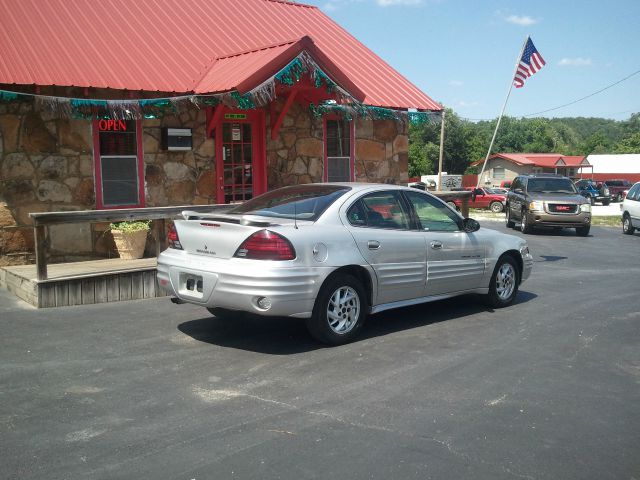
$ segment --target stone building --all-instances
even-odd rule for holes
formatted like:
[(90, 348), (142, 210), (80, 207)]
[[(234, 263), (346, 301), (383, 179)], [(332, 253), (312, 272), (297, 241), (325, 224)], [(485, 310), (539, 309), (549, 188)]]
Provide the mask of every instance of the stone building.
[[(0, 37), (0, 47), (5, 61), (0, 63), (0, 266), (32, 261), (33, 235), (29, 212), (148, 207), (239, 202), (283, 185), (326, 181), (407, 182), (408, 165), (408, 123), (412, 120), (424, 121), (430, 113), (441, 110), (438, 105), (316, 8), (278, 0), (176, 2), (170, 12), (136, 13), (135, 21), (122, 10), (105, 17), (103, 9), (93, 9), (89, 3), (83, 12), (51, 6), (52, 23), (104, 26), (100, 31), (88, 26), (81, 35), (56, 37), (53, 32), (38, 30), (22, 12), (15, 25), (1, 25), (7, 34)], [(111, 254), (111, 240), (105, 225), (76, 224), (49, 227), (49, 249), (54, 261)], [(193, 20), (198, 11), (197, 33), (176, 27)], [(118, 32), (117, 38), (107, 43), (100, 32)], [(133, 9), (153, 8), (144, 2), (129, 7)], [(29, 48), (18, 42), (27, 37)]]

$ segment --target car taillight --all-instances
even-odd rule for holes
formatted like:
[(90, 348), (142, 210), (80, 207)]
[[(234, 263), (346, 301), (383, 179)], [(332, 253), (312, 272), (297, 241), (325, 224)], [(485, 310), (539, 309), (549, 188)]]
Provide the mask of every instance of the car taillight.
[(167, 235), (168, 244), (170, 248), (178, 249), (182, 250), (183, 248), (180, 242), (178, 234), (174, 224), (170, 224)]
[(234, 255), (235, 257), (262, 260), (291, 260), (295, 258), (295, 251), (292, 245), (286, 238), (279, 234), (268, 230), (260, 230), (249, 237), (242, 243)]

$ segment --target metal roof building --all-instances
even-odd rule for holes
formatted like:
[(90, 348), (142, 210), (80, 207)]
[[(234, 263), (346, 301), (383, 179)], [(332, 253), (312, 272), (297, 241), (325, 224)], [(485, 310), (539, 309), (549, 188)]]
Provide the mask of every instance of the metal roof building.
[(177, 0), (88, 2), (84, 0), (0, 0), (0, 9), (3, 13), (0, 28), (0, 84), (94, 87), (133, 91), (167, 92), (203, 94), (236, 91), (242, 94), (266, 81), (304, 50), (309, 53), (329, 77), (356, 99), (366, 105), (398, 109), (441, 110), (440, 106), (316, 7), (280, 0)]

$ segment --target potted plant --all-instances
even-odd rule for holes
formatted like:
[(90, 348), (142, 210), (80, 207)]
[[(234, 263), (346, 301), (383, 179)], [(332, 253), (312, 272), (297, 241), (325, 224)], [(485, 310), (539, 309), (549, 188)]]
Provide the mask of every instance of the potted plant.
[(146, 243), (147, 234), (150, 228), (150, 221), (123, 221), (110, 224), (111, 232), (120, 258), (125, 259), (137, 259), (142, 258)]

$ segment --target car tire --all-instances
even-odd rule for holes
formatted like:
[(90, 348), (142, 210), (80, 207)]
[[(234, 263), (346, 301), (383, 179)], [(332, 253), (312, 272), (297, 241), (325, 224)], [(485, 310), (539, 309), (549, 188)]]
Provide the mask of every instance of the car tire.
[(590, 225), (586, 225), (588, 226), (580, 227), (576, 227), (576, 234), (579, 236), (585, 237), (589, 235), (590, 229)]
[(621, 202), (623, 201), (622, 194), (620, 193), (618, 193), (615, 198), (616, 203), (617, 202)]
[(604, 205), (602, 206), (606, 206), (610, 205), (610, 200), (603, 200), (602, 204)]
[(339, 273), (327, 279), (321, 288), (314, 305), (312, 315), (306, 322), (309, 333), (318, 341), (331, 345), (340, 345), (348, 343), (357, 337), (364, 324), (368, 311), (367, 297), (361, 282), (350, 274)]
[(489, 207), (492, 212), (494, 213), (498, 213), (502, 212), (504, 208), (502, 203), (500, 202), (492, 202)]
[(506, 227), (509, 228), (514, 228), (515, 226), (515, 222), (511, 219), (511, 215), (510, 208), (507, 204), (505, 208), (506, 210)]
[(520, 228), (521, 232), (525, 234), (529, 234), (532, 233), (533, 228), (529, 222), (528, 216), (525, 210), (523, 209), (521, 213)]
[(629, 235), (633, 235), (635, 230), (635, 228), (633, 225), (630, 215), (626, 212), (623, 217), (622, 223), (623, 229), (623, 233)]
[(514, 301), (518, 291), (520, 274), (518, 265), (512, 256), (508, 255), (502, 255), (497, 262), (490, 280), (489, 291), (485, 296), (485, 302), (490, 306), (494, 308), (501, 308), (511, 305)]

